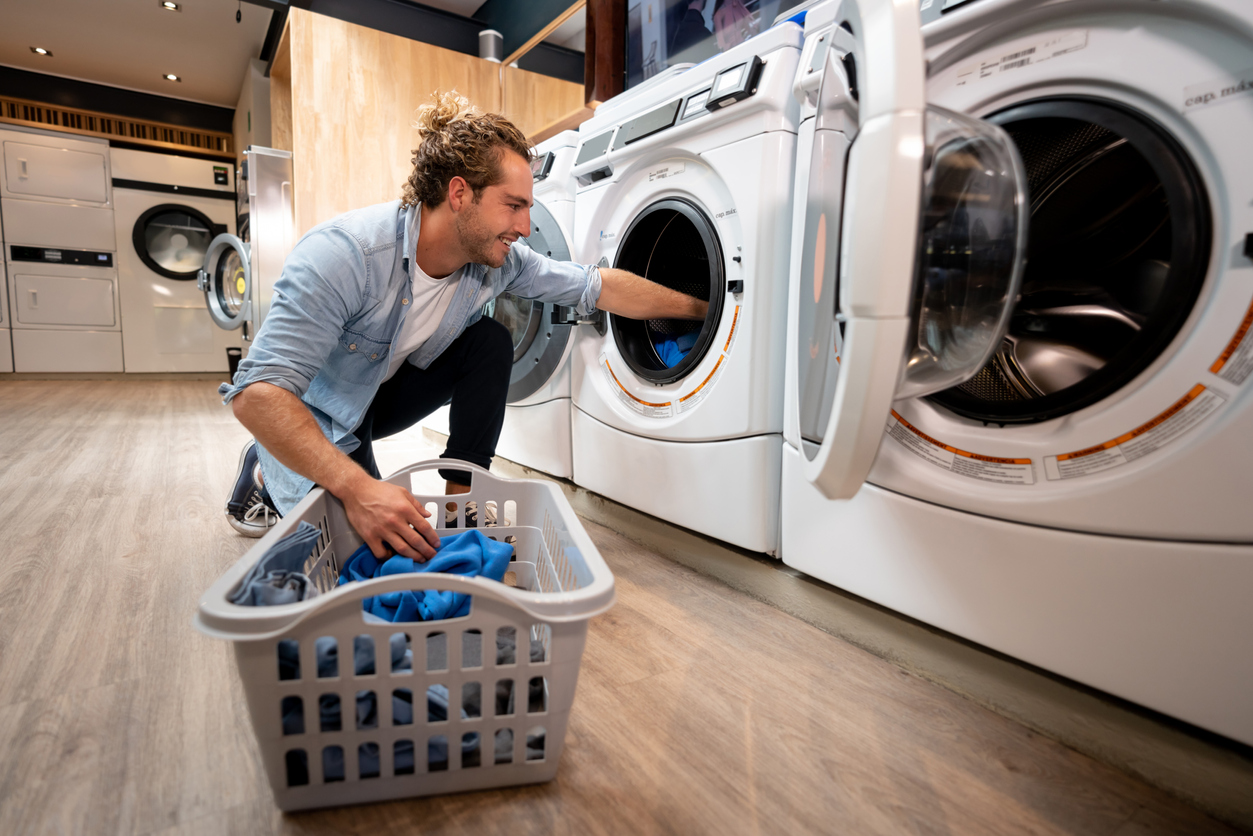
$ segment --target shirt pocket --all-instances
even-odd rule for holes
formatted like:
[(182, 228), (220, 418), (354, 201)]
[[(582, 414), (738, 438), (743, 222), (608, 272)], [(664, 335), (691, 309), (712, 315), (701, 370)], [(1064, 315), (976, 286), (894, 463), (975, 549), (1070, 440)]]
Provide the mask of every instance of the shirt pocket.
[(334, 365), (339, 377), (356, 383), (369, 384), (374, 383), (374, 376), (381, 364), (385, 364), (388, 357), (390, 341), (381, 340), (364, 333), (349, 329), (343, 329), (337, 346)]

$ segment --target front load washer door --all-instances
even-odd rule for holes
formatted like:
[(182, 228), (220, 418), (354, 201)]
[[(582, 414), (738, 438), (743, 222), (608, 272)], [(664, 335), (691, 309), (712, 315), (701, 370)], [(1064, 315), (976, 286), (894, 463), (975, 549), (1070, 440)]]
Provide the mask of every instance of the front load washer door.
[(801, 441), (806, 476), (831, 500), (852, 497), (864, 481), (877, 453), (893, 400), (928, 395), (959, 384), (976, 374), (1000, 346), (1022, 275), (1028, 213), (1025, 172), (1010, 137), (998, 126), (926, 104), (924, 63), (916, 4), (877, 0), (845, 0), (823, 56), (810, 56), (809, 66), (822, 68), (813, 141), (803, 220), (805, 241), (792, 292), (799, 295), (795, 351)]
[(208, 311), (215, 324), (226, 330), (238, 329), (251, 318), (252, 302), (252, 283), (250, 265), (250, 245), (241, 241), (237, 236), (226, 233), (215, 236), (209, 244), (198, 280), (198, 287), (204, 294)]
[(215, 224), (203, 213), (191, 207), (175, 204), (162, 204), (145, 211), (137, 220), (132, 231), (132, 243), (141, 261), (151, 270), (162, 276), (173, 280), (192, 281), (197, 279), (212, 239), (228, 230), (225, 225)]
[[(571, 325), (553, 325), (554, 304), (505, 293), (488, 303), (485, 312), (506, 326), (513, 340), (514, 353), (507, 402), (514, 403), (530, 396), (542, 388), (559, 368), (571, 336)], [(531, 209), (532, 233), (522, 242), (536, 252), (559, 261), (568, 261), (572, 258), (566, 236), (555, 218), (542, 202), (536, 202)]]
[(722, 302), (726, 294), (725, 268), (721, 246), (713, 221), (695, 204), (680, 198), (664, 198), (645, 207), (630, 223), (617, 253), (615, 267), (633, 272), (659, 284), (709, 303), (709, 309), (704, 321), (669, 319), (635, 320), (616, 315), (609, 316), (613, 338), (624, 360), (637, 377), (653, 383), (664, 384), (680, 380), (696, 368), (710, 348), (721, 318)]

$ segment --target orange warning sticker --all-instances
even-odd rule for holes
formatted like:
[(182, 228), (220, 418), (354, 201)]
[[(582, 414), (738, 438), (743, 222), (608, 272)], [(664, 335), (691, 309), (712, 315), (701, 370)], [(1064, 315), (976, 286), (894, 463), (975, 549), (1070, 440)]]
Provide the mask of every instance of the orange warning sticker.
[(1253, 372), (1253, 339), (1248, 338), (1253, 327), (1253, 304), (1251, 304), (1235, 334), (1219, 357), (1208, 371), (1222, 379), (1236, 385), (1242, 384)]
[(1030, 458), (1009, 458), (988, 456), (957, 449), (928, 435), (912, 425), (893, 409), (887, 430), (888, 435), (912, 452), (931, 463), (953, 473), (982, 481), (1004, 484), (1030, 485), (1035, 483), (1034, 469)]
[(602, 354), (600, 360), (602, 366), (611, 382), (611, 387), (626, 406), (637, 413), (646, 417), (670, 417), (672, 413), (672, 402), (649, 402), (641, 399), (630, 393), (620, 381), (612, 369), (606, 356)]
[(1226, 401), (1221, 393), (1197, 383), (1188, 393), (1150, 421), (1116, 438), (1095, 446), (1068, 453), (1045, 457), (1044, 461), (1046, 478), (1054, 481), (1096, 474), (1129, 463), (1152, 453), (1181, 437), (1197, 426)]
[(704, 399), (712, 387), (710, 385), (720, 370), (726, 357), (724, 355), (719, 357), (713, 369), (705, 379), (694, 389), (689, 393), (679, 398), (678, 411), (681, 414), (693, 408)]

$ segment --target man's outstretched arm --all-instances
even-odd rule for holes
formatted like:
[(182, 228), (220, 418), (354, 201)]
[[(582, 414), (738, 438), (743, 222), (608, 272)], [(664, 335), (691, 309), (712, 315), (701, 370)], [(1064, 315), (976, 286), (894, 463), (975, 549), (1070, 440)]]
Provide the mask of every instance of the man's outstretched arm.
[(633, 319), (674, 319), (703, 320), (707, 314), (708, 303), (671, 289), (625, 270), (600, 267), (601, 291), (596, 304), (598, 309)]
[(343, 502), (350, 523), (377, 557), (385, 557), (389, 546), (398, 554), (423, 561), (433, 556), (440, 540), (426, 519), (429, 514), (406, 488), (375, 479), (327, 439), (304, 403), (291, 392), (263, 381), (247, 385), (231, 402), (235, 416), (254, 436), (259, 443), (285, 466), (320, 485)]

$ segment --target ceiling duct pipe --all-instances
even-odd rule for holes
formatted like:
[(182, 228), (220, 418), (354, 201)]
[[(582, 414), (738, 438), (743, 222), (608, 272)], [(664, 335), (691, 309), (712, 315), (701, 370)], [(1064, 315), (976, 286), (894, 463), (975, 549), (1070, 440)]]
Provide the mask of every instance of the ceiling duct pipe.
[(479, 41), (479, 54), (480, 58), (496, 63), (501, 63), (504, 56), (503, 35), (499, 31), (492, 29), (480, 30), (478, 37)]

